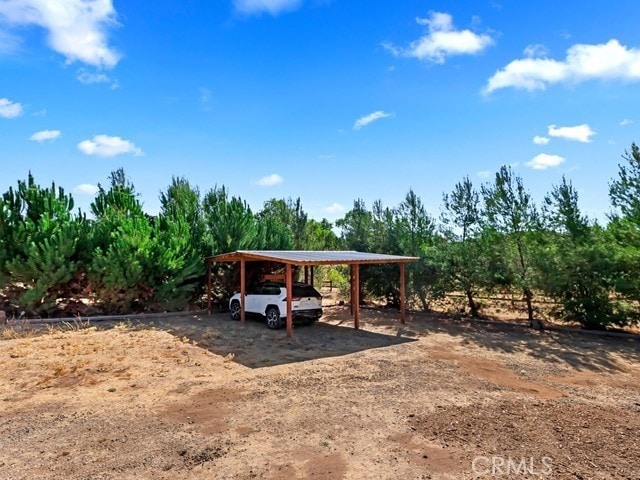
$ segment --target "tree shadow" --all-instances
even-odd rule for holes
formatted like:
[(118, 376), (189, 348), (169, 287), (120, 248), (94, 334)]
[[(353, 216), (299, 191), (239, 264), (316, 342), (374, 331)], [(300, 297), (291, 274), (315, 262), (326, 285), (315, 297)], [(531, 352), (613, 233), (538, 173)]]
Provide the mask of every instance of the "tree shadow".
[(537, 331), (525, 326), (503, 322), (489, 322), (471, 319), (458, 320), (439, 315), (418, 313), (412, 316), (410, 326), (413, 335), (422, 336), (437, 333), (443, 333), (462, 338), (461, 345), (472, 345), (502, 353), (510, 354), (521, 353), (532, 358), (561, 366), (566, 365), (578, 370), (603, 371), (620, 371), (625, 368), (618, 363), (620, 359), (636, 363), (640, 362), (640, 335), (635, 336), (613, 337), (578, 331), (573, 329)]

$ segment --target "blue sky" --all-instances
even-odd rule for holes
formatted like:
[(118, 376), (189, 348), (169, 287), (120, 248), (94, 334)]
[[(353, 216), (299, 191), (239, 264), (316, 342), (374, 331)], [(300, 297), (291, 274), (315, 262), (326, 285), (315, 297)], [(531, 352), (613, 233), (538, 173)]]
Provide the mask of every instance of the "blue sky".
[(512, 164), (538, 202), (565, 174), (579, 190), (584, 210), (601, 219), (609, 209), (607, 189), (623, 153), (638, 136), (640, 101), (640, 37), (637, 32), (640, 4), (637, 0), (600, 1), (537, 1), (477, 0), (472, 2), (400, 0), (393, 2), (378, 0), (157, 0), (141, 2), (97, 0), (0, 0), (0, 191), (32, 172), (40, 183), (56, 182), (75, 194), (76, 203), (87, 210), (96, 184), (105, 184), (110, 171), (122, 166), (133, 181), (149, 213), (159, 211), (158, 193), (170, 183), (172, 175), (184, 176), (203, 191), (223, 184), (258, 210), (266, 199), (301, 196), (304, 208), (313, 218), (340, 218), (356, 198), (396, 205), (412, 187), (436, 217), (439, 213), (442, 195), (466, 174), (479, 187), (503, 164)]

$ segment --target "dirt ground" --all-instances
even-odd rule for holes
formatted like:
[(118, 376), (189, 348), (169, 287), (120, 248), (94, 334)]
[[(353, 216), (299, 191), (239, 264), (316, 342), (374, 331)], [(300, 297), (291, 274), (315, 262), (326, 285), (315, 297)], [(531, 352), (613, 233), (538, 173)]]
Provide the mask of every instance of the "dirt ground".
[(364, 309), (361, 331), (354, 330), (346, 307), (333, 307), (317, 325), (296, 328), (293, 340), (250, 319), (244, 326), (221, 315), (165, 318), (144, 324), (100, 324), (95, 327), (35, 335), (31, 337), (0, 340), (0, 479), (453, 479), (476, 478), (640, 479), (640, 340), (569, 333), (536, 332), (520, 327), (464, 322), (428, 315), (413, 315), (401, 326), (393, 312)]

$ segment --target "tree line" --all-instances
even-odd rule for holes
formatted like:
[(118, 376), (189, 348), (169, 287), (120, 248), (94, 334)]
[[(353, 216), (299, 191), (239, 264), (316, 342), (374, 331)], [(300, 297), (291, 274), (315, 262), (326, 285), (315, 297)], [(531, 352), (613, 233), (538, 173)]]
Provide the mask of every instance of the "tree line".
[[(523, 299), (531, 326), (540, 327), (536, 303), (541, 297), (555, 302), (551, 316), (592, 328), (633, 324), (640, 321), (640, 149), (633, 143), (630, 152), (625, 152), (616, 177), (609, 182), (611, 209), (606, 226), (581, 213), (576, 189), (564, 176), (537, 206), (514, 169), (503, 165), (491, 181), (476, 187), (467, 176), (443, 196), (440, 216), (432, 216), (412, 189), (396, 207), (384, 206), (380, 199), (368, 207), (360, 198), (336, 224), (309, 218), (299, 199), (269, 199), (257, 213), (242, 199), (217, 186), (202, 194), (184, 178), (175, 177), (160, 195), (161, 210), (155, 217), (145, 213), (134, 186), (122, 169), (112, 172), (105, 187), (100, 185), (90, 208), (91, 217), (74, 207), (73, 196), (54, 184), (43, 188), (31, 175), (1, 195), (0, 211), (0, 307), (15, 315), (49, 316), (94, 313), (122, 313), (184, 309), (202, 297), (205, 280), (203, 257), (242, 249), (299, 250), (355, 250), (420, 257), (418, 262), (407, 267), (408, 298), (421, 309), (429, 310), (432, 301), (452, 292), (464, 294), (467, 314), (477, 317), (483, 315), (479, 295), (495, 292), (515, 294)], [(397, 265), (362, 266), (361, 279), (362, 297), (385, 299), (391, 307), (399, 304)], [(221, 264), (216, 272), (216, 296), (223, 305), (234, 284), (234, 270)], [(347, 268), (336, 268), (324, 273), (339, 282), (346, 282)]]

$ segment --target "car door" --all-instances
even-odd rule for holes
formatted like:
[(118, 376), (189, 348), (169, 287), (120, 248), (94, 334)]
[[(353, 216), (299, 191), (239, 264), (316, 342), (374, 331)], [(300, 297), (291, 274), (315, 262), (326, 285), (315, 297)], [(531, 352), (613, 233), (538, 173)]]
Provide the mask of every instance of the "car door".
[(248, 287), (245, 299), (245, 312), (256, 313), (264, 313), (260, 309), (260, 294), (262, 289), (262, 285), (256, 285)]
[(280, 286), (271, 284), (267, 284), (262, 291), (261, 306), (262, 310), (261, 313), (264, 314), (268, 305), (274, 305), (278, 306), (280, 302), (281, 290)]

